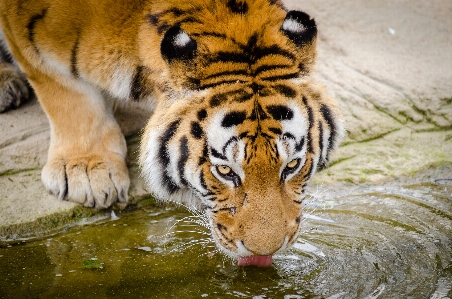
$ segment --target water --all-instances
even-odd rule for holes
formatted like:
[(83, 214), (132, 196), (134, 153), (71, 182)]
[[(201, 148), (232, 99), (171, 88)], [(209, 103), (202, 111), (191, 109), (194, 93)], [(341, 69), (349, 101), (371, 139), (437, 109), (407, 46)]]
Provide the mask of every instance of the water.
[[(273, 267), (267, 268), (239, 268), (235, 262), (217, 252), (201, 216), (197, 217), (182, 209), (173, 207), (162, 207), (146, 201), (135, 211), (117, 214), (118, 220), (104, 219), (88, 225), (75, 226), (52, 236), (36, 240), (4, 242), (0, 250), (0, 298), (286, 298), (436, 298), (452, 298), (452, 180), (438, 180), (437, 182), (403, 186), (391, 184), (377, 186), (328, 188), (311, 188), (304, 210), (303, 231), (298, 241), (290, 251), (274, 257)], [(93, 259), (102, 269), (81, 269), (82, 262)]]

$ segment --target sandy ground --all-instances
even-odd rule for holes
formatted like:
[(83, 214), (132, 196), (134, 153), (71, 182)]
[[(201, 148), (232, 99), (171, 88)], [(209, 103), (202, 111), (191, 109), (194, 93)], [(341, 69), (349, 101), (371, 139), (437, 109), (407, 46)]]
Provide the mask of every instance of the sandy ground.
[[(376, 182), (393, 179), (403, 175), (413, 175), (427, 168), (432, 169), (427, 180), (452, 179), (451, 169), (443, 166), (452, 164), (452, 17), (452, 2), (448, 0), (423, 1), (419, 0), (349, 0), (343, 1), (309, 0), (286, 1), (288, 8), (302, 10), (315, 17), (319, 30), (318, 48), (319, 52), (315, 76), (339, 102), (347, 121), (347, 136), (329, 168), (317, 174), (313, 183), (323, 184)], [(49, 141), (49, 126), (46, 118), (37, 101), (31, 101), (20, 108), (0, 115), (0, 240), (12, 237), (25, 236), (52, 229), (92, 214), (91, 210), (78, 207), (68, 202), (60, 202), (46, 193), (40, 181), (40, 169), (44, 165)], [(140, 107), (130, 107), (118, 112), (118, 118), (126, 135), (129, 146), (128, 164), (132, 182), (130, 194), (133, 203), (147, 194), (139, 178), (136, 157), (140, 129), (149, 114), (143, 103)]]

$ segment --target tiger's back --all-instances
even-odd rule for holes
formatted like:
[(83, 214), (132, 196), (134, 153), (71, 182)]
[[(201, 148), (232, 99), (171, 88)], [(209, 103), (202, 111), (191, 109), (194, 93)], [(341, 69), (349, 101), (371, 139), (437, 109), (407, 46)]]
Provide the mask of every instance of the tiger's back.
[(145, 128), (140, 155), (143, 176), (155, 197), (202, 208), (210, 218), (212, 233), (220, 249), (233, 257), (267, 256), (286, 248), (296, 240), (300, 228), (301, 206), (306, 185), (318, 167), (325, 166), (343, 134), (342, 120), (337, 106), (310, 78), (315, 59), (317, 27), (314, 20), (303, 12), (286, 10), (279, 1), (262, 0), (160, 1), (104, 1), (85, 2), (3, 1), (1, 23), (10, 49), (27, 76), (50, 120), (52, 131), (49, 159), (43, 170), (43, 181), (47, 189), (62, 199), (68, 199), (88, 206), (105, 207), (116, 201), (127, 202), (128, 179), (124, 161), (125, 142), (111, 112), (109, 98), (120, 100), (141, 100), (157, 94), (157, 108)]

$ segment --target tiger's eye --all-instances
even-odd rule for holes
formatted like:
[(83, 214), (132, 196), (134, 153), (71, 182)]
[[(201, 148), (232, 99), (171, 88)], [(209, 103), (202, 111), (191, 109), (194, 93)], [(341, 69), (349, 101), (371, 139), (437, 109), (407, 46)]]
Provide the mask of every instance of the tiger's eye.
[(286, 165), (286, 169), (287, 168), (291, 169), (297, 166), (298, 164), (298, 159), (295, 159), (293, 160)]
[(231, 168), (228, 166), (224, 165), (221, 165), (217, 166), (217, 169), (220, 174), (226, 175), (230, 173), (231, 172)]

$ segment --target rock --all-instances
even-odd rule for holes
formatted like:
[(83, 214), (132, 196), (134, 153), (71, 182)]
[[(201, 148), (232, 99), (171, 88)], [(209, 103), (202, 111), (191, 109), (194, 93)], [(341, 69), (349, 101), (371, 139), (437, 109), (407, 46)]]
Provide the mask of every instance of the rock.
[[(438, 169), (443, 165), (452, 163), (452, 61), (451, 57), (452, 49), (452, 2), (448, 0), (424, 1), (420, 0), (406, 1), (373, 0), (359, 1), (350, 0), (335, 2), (325, 0), (285, 1), (289, 8), (303, 10), (315, 18), (319, 28), (318, 53), (315, 77), (325, 86), (329, 94), (338, 100), (347, 122), (347, 135), (342, 145), (334, 156), (330, 167), (318, 173), (314, 179), (314, 183), (331, 184), (344, 181), (353, 183), (376, 182), (413, 174), (432, 166)], [(33, 236), (60, 228), (81, 218), (93, 216), (95, 211), (64, 202), (60, 202), (46, 194), (40, 179), (40, 171), (45, 162), (49, 139), (49, 131), (47, 119), (36, 101), (32, 101), (19, 108), (0, 115), (0, 241), (21, 236)], [(129, 144), (128, 163), (131, 180), (130, 196), (133, 203), (147, 194), (144, 185), (139, 176), (136, 155), (139, 139), (139, 131), (151, 111), (142, 107), (138, 109), (131, 107), (121, 110), (117, 116)], [(429, 180), (442, 179), (437, 176), (443, 172), (430, 171)]]

